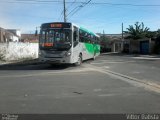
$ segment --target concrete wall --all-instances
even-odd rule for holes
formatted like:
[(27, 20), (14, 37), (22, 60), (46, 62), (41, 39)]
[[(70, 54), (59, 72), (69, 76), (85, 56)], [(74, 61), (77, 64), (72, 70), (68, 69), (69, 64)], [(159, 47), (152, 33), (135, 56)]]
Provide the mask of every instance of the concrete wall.
[(130, 40), (129, 43), (129, 47), (130, 45), (129, 50), (129, 52), (132, 53), (140, 53), (140, 42), (144, 41), (148, 41), (149, 43), (149, 54), (153, 53), (153, 51), (155, 43), (154, 41), (150, 41), (152, 40), (148, 38), (145, 39), (134, 40)]
[(151, 41), (150, 44), (150, 53), (154, 53), (155, 41)]
[(14, 43), (15, 42), (11, 42), (7, 43), (0, 43), (0, 59), (2, 59), (6, 61), (20, 60), (27, 59), (33, 59), (38, 58), (38, 43), (22, 43), (18, 42)]
[(140, 53), (140, 44), (139, 40), (130, 40), (130, 45), (129, 49), (130, 53)]
[(3, 28), (0, 28), (0, 44), (2, 42), (6, 42), (5, 37), (4, 39), (5, 31)]
[(111, 52), (122, 52), (123, 50), (123, 42), (121, 41), (113, 41), (112, 44), (111, 48)]

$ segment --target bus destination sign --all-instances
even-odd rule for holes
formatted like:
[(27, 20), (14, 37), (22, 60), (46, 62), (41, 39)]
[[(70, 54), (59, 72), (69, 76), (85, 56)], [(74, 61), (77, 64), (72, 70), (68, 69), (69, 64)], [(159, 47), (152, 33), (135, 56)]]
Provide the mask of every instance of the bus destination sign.
[(62, 28), (62, 24), (50, 24), (50, 27), (53, 28)]
[(71, 28), (71, 23), (44, 23), (46, 24), (42, 24), (42, 28)]

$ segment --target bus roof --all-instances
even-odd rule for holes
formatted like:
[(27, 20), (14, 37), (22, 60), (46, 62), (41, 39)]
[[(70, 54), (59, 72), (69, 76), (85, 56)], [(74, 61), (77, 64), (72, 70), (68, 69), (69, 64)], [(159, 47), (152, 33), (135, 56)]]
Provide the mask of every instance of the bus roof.
[(81, 27), (78, 29), (82, 29), (81, 30), (86, 32), (92, 35), (96, 36), (96, 34), (92, 32), (85, 28)]
[[(92, 32), (89, 30), (83, 27), (79, 27), (79, 26), (73, 23), (68, 22), (66, 23), (71, 24), (86, 32), (97, 37), (101, 37), (100, 36), (96, 34), (93, 32)], [(57, 23), (62, 23), (62, 24), (66, 22), (51, 22), (49, 23), (43, 23), (41, 26), (48, 24), (56, 23), (59, 24)]]

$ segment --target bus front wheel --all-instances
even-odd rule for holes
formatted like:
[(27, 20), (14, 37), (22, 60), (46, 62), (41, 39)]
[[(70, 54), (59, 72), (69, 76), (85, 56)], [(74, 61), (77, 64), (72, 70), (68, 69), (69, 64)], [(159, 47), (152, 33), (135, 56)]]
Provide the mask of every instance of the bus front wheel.
[(80, 66), (82, 63), (82, 56), (83, 55), (79, 54), (78, 60), (75, 64), (76, 66)]

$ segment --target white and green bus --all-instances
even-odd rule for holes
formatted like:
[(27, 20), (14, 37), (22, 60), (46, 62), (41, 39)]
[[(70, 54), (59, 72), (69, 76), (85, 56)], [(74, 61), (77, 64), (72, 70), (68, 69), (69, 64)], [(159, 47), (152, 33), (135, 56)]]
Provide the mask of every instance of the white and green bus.
[(44, 62), (52, 64), (57, 63), (57, 64), (66, 63), (72, 64), (81, 65), (82, 61), (85, 60), (97, 57), (100, 53), (99, 36), (96, 34), (84, 28), (78, 26), (72, 23), (56, 22), (52, 22), (54, 23), (45, 23), (41, 25), (40, 35), (39, 40), (39, 60), (42, 62)]

